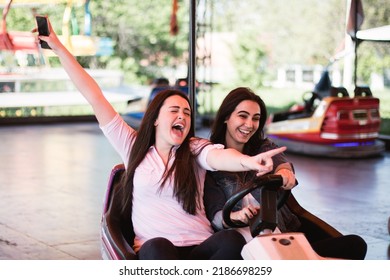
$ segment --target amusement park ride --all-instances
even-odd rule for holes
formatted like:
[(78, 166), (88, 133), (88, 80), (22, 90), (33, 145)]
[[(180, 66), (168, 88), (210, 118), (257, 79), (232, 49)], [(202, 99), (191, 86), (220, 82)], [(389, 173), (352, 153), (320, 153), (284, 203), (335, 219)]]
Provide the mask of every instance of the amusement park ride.
[[(355, 90), (351, 95), (346, 88), (333, 86), (329, 76), (329, 70), (335, 59), (326, 67), (320, 80), (312, 92), (303, 93), (303, 103), (292, 106), (290, 110), (271, 114), (265, 126), (265, 132), (267, 136), (280, 146), (287, 146), (288, 151), (307, 155), (340, 158), (359, 158), (380, 155), (385, 151), (385, 143), (378, 139), (381, 120), (379, 107), (381, 101), (374, 96), (370, 87), (356, 85), (357, 51), (358, 44), (364, 41), (389, 42), (389, 26), (364, 30), (358, 30), (359, 23), (353, 22), (359, 18), (356, 14), (360, 11), (356, 6), (361, 2), (352, 0), (349, 19), (351, 27), (357, 29), (349, 35), (355, 43)], [(210, 81), (209, 77), (196, 78), (200, 88), (189, 85), (186, 92), (193, 96), (194, 103), (198, 104), (200, 94), (213, 96), (204, 90)], [(211, 26), (210, 20), (205, 16), (197, 15), (198, 21), (194, 20), (194, 26), (190, 27), (196, 35), (195, 41), (202, 39), (206, 28)], [(211, 61), (211, 50), (202, 50), (198, 53), (207, 54), (202, 57), (198, 54), (194, 55), (196, 63), (195, 67), (208, 67), (207, 62)], [(143, 115), (142, 111), (128, 113), (124, 115), (127, 122), (136, 127), (140, 124)], [(213, 116), (201, 116), (196, 112), (197, 124), (212, 123)], [(207, 4), (211, 1), (204, 1), (207, 10)], [(349, 51), (343, 50), (344, 55)], [(160, 89), (153, 89), (153, 93)], [(149, 97), (153, 98), (154, 94)]]
[[(380, 121), (379, 110), (379, 99), (372, 96), (371, 89), (357, 86), (353, 97), (342, 87), (333, 87), (327, 83), (324, 91), (320, 82), (313, 92), (304, 98), (305, 105), (286, 112), (277, 113), (271, 116), (267, 125), (267, 135), (280, 145), (288, 146), (289, 150), (294, 151), (294, 147), (290, 143), (298, 147), (295, 151), (315, 155), (346, 156), (350, 157), (367, 156), (381, 153), (385, 147), (377, 140)], [(251, 226), (253, 239), (243, 250), (242, 255), (246, 259), (324, 259), (315, 253), (308, 242), (342, 235), (339, 231), (301, 207), (290, 192), (282, 200), (276, 201), (276, 192), (282, 187), (280, 177), (265, 177), (260, 181), (255, 183), (253, 188), (261, 188), (271, 193), (272, 206), (268, 211), (264, 210)], [(125, 171), (123, 163), (112, 168), (109, 180), (103, 207), (101, 222), (101, 235), (102, 257), (106, 259), (138, 259), (132, 248), (134, 236), (130, 215), (124, 215), (120, 208), (121, 194), (119, 183)], [(16, 5), (30, 5), (36, 7), (43, 4), (68, 2), (64, 15), (63, 42), (76, 55), (95, 55), (99, 52), (96, 43), (87, 31), (82, 35), (70, 35), (69, 26), (72, 5), (77, 2), (86, 6), (86, 21), (90, 20), (88, 9), (89, 1), (52, 1), (21, 1), (0, 1), (4, 7), (3, 11), (2, 28), (0, 35), (0, 49), (5, 52), (14, 53), (19, 51), (41, 57), (50, 56), (50, 51), (44, 53), (30, 32), (8, 32), (6, 26), (6, 18), (12, 3)], [(29, 110), (28, 119), (35, 115), (39, 108), (72, 106), (86, 104), (77, 92), (62, 94), (57, 92), (45, 93), (33, 93), (29, 103), (24, 102), (29, 99), (27, 94), (20, 91), (20, 82), (41, 80), (46, 83), (50, 72), (46, 67), (38, 76), (34, 73), (6, 73), (0, 75), (0, 84), (3, 90), (0, 91), (0, 122), (14, 120), (21, 117), (5, 118), (6, 111)], [(305, 234), (289, 233), (276, 234), (272, 232), (275, 228), (275, 212), (282, 203), (287, 205), (292, 212), (296, 214), (307, 231)], [(194, 99), (196, 83), (194, 68), (194, 53), (190, 53), (190, 68), (186, 83), (189, 93)], [(104, 90), (109, 101), (127, 104), (130, 100), (138, 96)], [(225, 222), (232, 223), (229, 219), (231, 206), (253, 189), (248, 189), (231, 198), (224, 210)], [(194, 26), (191, 25), (191, 39), (194, 39)], [(91, 73), (95, 78), (99, 78), (99, 73)], [(194, 23), (193, 12), (189, 23)], [(191, 5), (194, 9), (195, 0), (191, 0)], [(108, 77), (107, 72), (100, 76)], [(58, 71), (54, 73), (58, 80)], [(360, 36), (355, 36), (356, 42)], [(190, 40), (192, 45), (195, 40)]]
[[(35, 17), (39, 12), (39, 8), (45, 5), (64, 4), (64, 9), (62, 25), (62, 34), (57, 35), (74, 56), (94, 56), (111, 55), (113, 51), (112, 44), (109, 38), (100, 38), (91, 36), (91, 13), (89, 9), (90, 0), (0, 0), (0, 5), (3, 9), (2, 20), (2, 28), (0, 34), (0, 55), (3, 65), (0, 75), (0, 124), (55, 122), (65, 120), (87, 120), (94, 119), (92, 110), (88, 104), (76, 90), (65, 72), (62, 68), (51, 68), (47, 59), (55, 54), (51, 51), (40, 47), (35, 35), (30, 31), (7, 31), (7, 17), (11, 8), (30, 8), (32, 14), (31, 19), (31, 27), (35, 26)], [(129, 101), (140, 98), (140, 94), (127, 87), (123, 83), (123, 74), (119, 71), (111, 71), (100, 69), (87, 70), (101, 86), (106, 97), (118, 111), (124, 112)], [(84, 7), (84, 28), (82, 32), (76, 33), (74, 18), (75, 14), (72, 10), (76, 8)]]
[(327, 89), (320, 91), (320, 86), (328, 80), (328, 72), (325, 71), (322, 78), (313, 91), (303, 94), (304, 105), (294, 107), (288, 111), (271, 114), (266, 125), (267, 136), (280, 146), (287, 146), (289, 152), (293, 152), (316, 156), (343, 158), (354, 158), (378, 155), (385, 151), (385, 144), (378, 139), (380, 125), (379, 98), (374, 98), (369, 87), (355, 87), (354, 96), (350, 96), (346, 89), (342, 87), (336, 87), (326, 84)]
[[(364, 41), (381, 42), (390, 42), (390, 25), (366, 30), (358, 30), (363, 21), (363, 9), (361, 1), (351, 0), (346, 36), (350, 36), (353, 42), (355, 55), (354, 78), (355, 88), (353, 94), (349, 93), (346, 88), (332, 86), (328, 70), (334, 60), (327, 66), (320, 80), (312, 92), (308, 92), (303, 95), (303, 105), (296, 105), (287, 111), (271, 114), (266, 125), (266, 135), (278, 145), (287, 147), (289, 152), (294, 152), (314, 156), (341, 158), (360, 158), (381, 155), (385, 150), (385, 143), (378, 139), (381, 119), (379, 110), (380, 100), (374, 96), (369, 87), (357, 85), (357, 49), (359, 44)], [(344, 50), (344, 54), (350, 50)]]
[[(326, 258), (320, 256), (313, 250), (308, 241), (314, 242), (320, 240), (328, 238), (342, 236), (340, 232), (324, 221), (303, 208), (296, 200), (290, 191), (284, 191), (281, 197), (277, 199), (277, 194), (283, 182), (282, 177), (275, 175), (261, 177), (251, 188), (242, 190), (227, 201), (223, 210), (224, 220), (233, 227), (242, 227), (243, 225), (237, 224), (229, 219), (224, 219), (229, 216), (231, 210), (236, 203), (247, 194), (258, 188), (261, 189), (263, 198), (267, 203), (262, 204), (262, 210), (250, 223), (250, 227), (251, 233), (254, 238), (244, 246), (242, 253), (243, 258), (248, 260), (261, 259), (275, 259), (279, 260), (286, 259), (304, 260), (309, 259), (322, 260)], [(123, 199), (120, 182), (125, 172), (124, 164), (117, 164), (111, 171), (104, 201), (101, 223), (101, 253), (103, 259), (118, 260), (136, 260), (138, 258), (132, 247), (134, 238), (134, 230), (130, 216), (123, 212), (120, 206)], [(273, 233), (277, 223), (276, 212), (282, 205), (287, 205), (291, 212), (296, 214), (303, 226), (302, 227), (305, 233)]]
[[(36, 15), (38, 7), (46, 4), (54, 4), (67, 3), (64, 13), (63, 18), (62, 33), (59, 37), (65, 46), (76, 56), (96, 55), (97, 51), (97, 38), (91, 37), (91, 15), (89, 9), (89, 1), (83, 0), (56, 0), (52, 1), (42, 0), (10, 0), (6, 1), (2, 0), (0, 3), (4, 7), (2, 17), (2, 25), (0, 45), (0, 50), (7, 50), (12, 52), (21, 51), (32, 54), (38, 54), (40, 51), (39, 47), (35, 39), (35, 35), (28, 31), (8, 31), (6, 19), (11, 7), (31, 7), (33, 17)], [(85, 11), (85, 29), (83, 35), (77, 34), (72, 34), (70, 27), (70, 23), (72, 15), (72, 9), (74, 5), (84, 5)], [(52, 55), (52, 52), (46, 52), (45, 55)]]
[[(276, 140), (281, 139), (286, 141), (280, 144), (288, 146), (289, 142), (297, 142), (299, 146), (316, 145), (317, 147), (307, 150), (298, 149), (295, 151), (315, 155), (345, 156), (352, 157), (376, 155), (382, 152), (384, 147), (377, 139), (380, 121), (379, 110), (379, 100), (372, 96), (371, 90), (366, 87), (356, 87), (353, 98), (343, 87), (332, 87), (326, 71), (313, 92), (304, 98), (305, 105), (290, 111), (277, 113), (270, 118), (267, 127), (267, 136)], [(263, 259), (270, 260), (304, 260), (308, 259), (319, 260), (327, 259), (317, 255), (308, 241), (321, 240), (342, 235), (339, 231), (301, 207), (290, 191), (279, 198), (279, 194), (282, 181), (280, 177), (273, 175), (263, 177), (253, 184), (251, 188), (245, 189), (232, 196), (225, 205), (223, 212), (224, 222), (232, 227), (249, 226), (253, 239), (245, 245), (241, 253), (243, 258), (249, 260)], [(136, 260), (137, 256), (132, 247), (134, 238), (134, 232), (130, 216), (121, 212), (120, 203), (122, 196), (120, 181), (125, 172), (124, 164), (117, 164), (111, 171), (106, 192), (101, 220), (101, 250), (103, 259), (125, 259)], [(230, 219), (230, 211), (237, 202), (256, 188), (261, 188), (264, 199), (261, 204), (262, 211), (247, 225), (238, 225)], [(306, 230), (301, 233), (273, 233), (276, 226), (276, 211), (285, 203), (292, 213), (296, 214)], [(189, 93), (194, 97), (195, 91), (195, 83), (193, 78)], [(194, 7), (196, 1), (190, 1)]]

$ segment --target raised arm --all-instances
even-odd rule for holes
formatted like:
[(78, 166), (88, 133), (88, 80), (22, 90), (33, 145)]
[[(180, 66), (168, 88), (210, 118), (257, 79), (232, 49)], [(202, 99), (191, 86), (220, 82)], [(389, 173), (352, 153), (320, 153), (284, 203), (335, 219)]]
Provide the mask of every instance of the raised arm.
[(207, 161), (209, 165), (213, 168), (217, 170), (226, 171), (245, 171), (252, 170), (257, 171), (257, 176), (261, 176), (273, 170), (273, 162), (272, 157), (277, 154), (284, 152), (286, 149), (286, 147), (282, 147), (267, 151), (254, 156), (245, 155), (241, 153), (234, 149), (214, 149), (209, 152), (207, 156)]
[(60, 41), (53, 29), (48, 18), (48, 22), (50, 34), (49, 36), (39, 36), (39, 39), (47, 42), (52, 49), (54, 53), (58, 56), (63, 67), (77, 88), (90, 104), (100, 125), (106, 125), (116, 115), (116, 111), (104, 96), (98, 84), (85, 70), (77, 61), (73, 56)]

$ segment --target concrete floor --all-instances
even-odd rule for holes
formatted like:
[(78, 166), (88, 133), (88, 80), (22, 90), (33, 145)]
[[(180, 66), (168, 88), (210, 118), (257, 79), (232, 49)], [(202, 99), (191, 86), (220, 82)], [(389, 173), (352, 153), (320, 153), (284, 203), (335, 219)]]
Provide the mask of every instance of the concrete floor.
[[(102, 134), (96, 123), (87, 123), (0, 127), (0, 195), (1, 199), (0, 216), (0, 260), (74, 260), (83, 259), (94, 260), (101, 259), (99, 237), (102, 203), (110, 170), (120, 159)], [(339, 160), (314, 158), (290, 154), (288, 156), (295, 166), (299, 185), (293, 192), (302, 206), (331, 224), (344, 234), (353, 233), (361, 235), (368, 244), (367, 260), (390, 260), (389, 251), (390, 237), (388, 233), (387, 224), (390, 213), (390, 190), (388, 186), (390, 167), (390, 156), (388, 152), (382, 157), (359, 160)]]

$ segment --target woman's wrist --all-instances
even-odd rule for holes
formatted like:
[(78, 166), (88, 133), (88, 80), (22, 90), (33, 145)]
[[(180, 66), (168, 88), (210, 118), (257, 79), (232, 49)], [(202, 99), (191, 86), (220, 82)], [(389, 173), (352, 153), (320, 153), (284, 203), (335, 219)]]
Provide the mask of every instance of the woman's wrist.
[(275, 170), (275, 174), (276, 173), (281, 170), (284, 169), (291, 171), (293, 174), (294, 172), (294, 170), (291, 164), (289, 163), (283, 163), (279, 165), (278, 165)]
[(242, 155), (240, 158), (240, 164), (244, 171), (247, 171), (248, 169), (247, 164), (246, 166), (245, 161), (249, 158), (251, 157), (247, 155)]

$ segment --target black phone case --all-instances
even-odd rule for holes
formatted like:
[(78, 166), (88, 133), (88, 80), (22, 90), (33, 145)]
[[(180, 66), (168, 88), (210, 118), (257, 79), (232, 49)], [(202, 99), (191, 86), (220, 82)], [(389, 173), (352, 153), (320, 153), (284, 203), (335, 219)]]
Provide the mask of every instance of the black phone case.
[[(49, 34), (49, 30), (47, 21), (46, 17), (38, 16), (36, 18), (38, 30), (39, 35), (48, 36)], [(39, 40), (39, 42), (42, 48), (47, 49), (51, 49), (49, 45), (45, 41)]]

